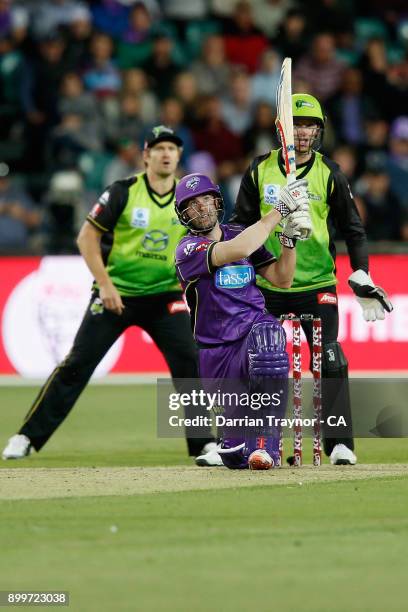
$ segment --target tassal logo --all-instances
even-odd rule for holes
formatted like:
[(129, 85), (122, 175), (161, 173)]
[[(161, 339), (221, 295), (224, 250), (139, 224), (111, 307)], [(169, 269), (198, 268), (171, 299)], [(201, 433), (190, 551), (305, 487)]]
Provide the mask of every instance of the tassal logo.
[(234, 266), (226, 266), (217, 270), (216, 273), (215, 283), (218, 288), (235, 289), (242, 288), (248, 285), (253, 281), (255, 276), (253, 268), (247, 265), (238, 265)]

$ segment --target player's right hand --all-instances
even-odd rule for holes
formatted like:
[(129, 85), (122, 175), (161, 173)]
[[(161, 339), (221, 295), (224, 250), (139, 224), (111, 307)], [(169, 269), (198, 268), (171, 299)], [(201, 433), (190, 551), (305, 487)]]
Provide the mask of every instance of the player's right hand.
[(108, 310), (110, 310), (119, 316), (123, 313), (124, 307), (121, 297), (114, 285), (111, 283), (100, 287), (99, 294), (104, 306)]
[(278, 205), (276, 207), (283, 217), (284, 217), (297, 210), (302, 206), (309, 205), (309, 200), (307, 191), (308, 183), (307, 179), (300, 179), (281, 188), (280, 192)]

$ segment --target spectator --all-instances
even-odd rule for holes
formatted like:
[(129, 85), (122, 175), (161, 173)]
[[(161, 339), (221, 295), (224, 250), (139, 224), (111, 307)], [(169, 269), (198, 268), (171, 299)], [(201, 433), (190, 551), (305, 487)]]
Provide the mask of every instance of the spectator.
[(166, 0), (163, 5), (164, 16), (175, 24), (178, 29), (178, 32), (181, 37), (184, 37), (186, 27), (189, 21), (193, 20), (198, 21), (206, 18), (208, 9), (207, 4), (207, 0), (181, 0)]
[(97, 33), (92, 36), (90, 51), (91, 57), (90, 64), (84, 74), (84, 81), (86, 88), (98, 97), (102, 98), (106, 96), (116, 95), (121, 86), (121, 76), (112, 59), (113, 51), (113, 41), (108, 35), (101, 33)]
[(210, 0), (211, 13), (217, 17), (224, 19), (232, 16), (234, 12), (236, 6), (237, 0)]
[(93, 3), (92, 8), (93, 23), (95, 29), (104, 32), (110, 36), (115, 37), (120, 37), (126, 30), (128, 26), (129, 7), (117, 0), (99, 0), (101, 2)]
[(145, 125), (141, 117), (141, 102), (139, 98), (129, 93), (124, 93), (121, 97), (118, 111), (114, 116), (107, 118), (104, 123), (106, 141), (111, 146), (119, 141), (130, 140), (137, 142), (141, 141)]
[(232, 75), (230, 83), (230, 95), (225, 97), (222, 104), (222, 111), (224, 120), (226, 124), (233, 133), (240, 135), (248, 128), (252, 119), (252, 101), (251, 82), (249, 77), (245, 72), (239, 71)]
[(198, 91), (203, 94), (212, 94), (221, 95), (227, 88), (230, 75), (230, 67), (226, 59), (224, 40), (222, 36), (214, 34), (207, 37), (203, 45), (201, 58), (195, 61), (192, 66), (192, 71), (197, 81)]
[(154, 41), (152, 55), (144, 65), (144, 69), (150, 80), (150, 84), (161, 101), (170, 94), (174, 80), (180, 70), (172, 58), (173, 41), (167, 34), (158, 34)]
[(268, 102), (276, 110), (276, 91), (279, 83), (281, 67), (281, 60), (277, 53), (272, 49), (268, 49), (263, 54), (261, 58), (261, 64), (259, 70), (251, 77), (252, 95), (253, 101), (263, 101)]
[(116, 155), (110, 163), (106, 167), (104, 175), (104, 185), (112, 185), (115, 181), (127, 178), (131, 175), (133, 175), (136, 169), (143, 170), (143, 163), (141, 151), (136, 142), (128, 138), (123, 138), (118, 142)]
[(358, 163), (358, 158), (355, 150), (352, 146), (348, 145), (341, 145), (334, 150), (332, 155), (332, 159), (339, 165), (341, 170), (348, 180), (353, 190), (353, 186), (357, 177)]
[(40, 2), (36, 2), (34, 6), (30, 6), (31, 10), (30, 16), (33, 32), (36, 38), (43, 38), (48, 36), (63, 27), (68, 27), (72, 22), (75, 17), (75, 13), (79, 8), (83, 8), (83, 3), (75, 0), (40, 0)]
[(170, 127), (178, 134), (183, 141), (183, 150), (181, 160), (183, 167), (186, 161), (194, 151), (194, 143), (191, 131), (184, 123), (185, 115), (182, 103), (178, 99), (174, 98), (167, 98), (162, 104), (160, 118), (161, 123)]
[(365, 123), (365, 143), (360, 148), (360, 152), (361, 164), (364, 170), (370, 166), (384, 164), (388, 155), (388, 146), (389, 124), (380, 116), (374, 114), (368, 116)]
[(349, 67), (344, 71), (340, 93), (326, 106), (336, 126), (337, 135), (339, 136), (340, 141), (356, 145), (362, 144), (365, 138), (364, 124), (365, 118), (369, 112), (373, 113), (369, 99), (363, 93), (363, 84), (361, 71), (356, 68)]
[(69, 113), (62, 116), (61, 121), (51, 132), (49, 142), (49, 148), (48, 167), (54, 170), (69, 170), (77, 168), (78, 164), (78, 160), (81, 154), (90, 151), (100, 151), (102, 148), (102, 142), (98, 125), (91, 121), (86, 121), (81, 114)]
[[(392, 86), (388, 79), (388, 75), (389, 65), (387, 57), (386, 46), (384, 40), (380, 38), (372, 38), (367, 43), (366, 48), (359, 65), (364, 74), (364, 93), (369, 97), (376, 101), (379, 113), (388, 120), (395, 118), (401, 112), (403, 114), (404, 110), (399, 108), (398, 100), (399, 100), (398, 90)], [(381, 91), (381, 96), (377, 95)]]
[(23, 189), (14, 185), (9, 174), (9, 167), (4, 163), (0, 163), (0, 250), (3, 254), (30, 251), (30, 240), (34, 237), (34, 232), (39, 228), (41, 220), (41, 215), (28, 193)]
[(92, 32), (92, 23), (90, 11), (84, 6), (80, 6), (73, 11), (71, 21), (67, 30), (67, 55), (70, 65), (82, 71), (86, 67), (86, 63), (88, 59), (88, 53)]
[(153, 44), (153, 27), (151, 15), (143, 2), (137, 2), (132, 6), (129, 18), (129, 23), (127, 28), (123, 33), (119, 42), (117, 50), (117, 56), (118, 66), (123, 69), (128, 69), (136, 66), (140, 66), (147, 61), (152, 52)]
[(12, 134), (14, 126), (22, 119), (23, 113), (23, 99), (21, 85), (23, 77), (25, 61), (21, 52), (15, 49), (15, 44), (12, 39), (11, 33), (0, 33), (0, 141), (7, 138)]
[(23, 6), (13, 6), (12, 0), (0, 0), (0, 37), (10, 34), (14, 42), (19, 45), (23, 42), (26, 37), (27, 33), (29, 17), (28, 12)]
[(47, 252), (54, 254), (77, 254), (77, 248), (75, 242), (76, 233), (86, 211), (83, 209), (85, 202), (83, 181), (81, 176), (76, 170), (64, 170), (55, 172), (50, 178), (49, 187), (44, 199), (44, 203), (46, 208), (47, 226), (48, 231), (47, 240)]
[(402, 202), (407, 213), (408, 213), (408, 116), (400, 116), (392, 123), (390, 131), (390, 155), (388, 160), (387, 169), (391, 182), (391, 190)]
[(80, 115), (86, 121), (96, 122), (97, 118), (97, 105), (94, 97), (89, 92), (85, 92), (83, 83), (79, 76), (74, 72), (69, 72), (63, 76), (60, 91), (61, 94), (58, 101), (58, 111), (59, 115), (72, 114)]
[(277, 34), (273, 41), (274, 47), (278, 49), (283, 57), (291, 57), (295, 67), (298, 59), (305, 54), (307, 49), (308, 35), (305, 14), (298, 9), (291, 9), (287, 14), (279, 29)]
[(144, 71), (140, 69), (131, 69), (123, 72), (123, 84), (122, 95), (128, 94), (138, 99), (140, 106), (140, 118), (144, 124), (150, 124), (157, 123), (159, 108), (157, 97), (153, 91), (148, 89), (147, 77)]
[(278, 147), (275, 125), (275, 116), (271, 107), (268, 103), (260, 101), (255, 110), (253, 122), (243, 135), (244, 153), (252, 158), (266, 153), (274, 148)]
[(288, 12), (295, 4), (293, 0), (257, 0), (254, 4), (254, 8), (253, 12), (255, 25), (269, 38), (272, 38), (277, 35), (278, 30)]
[(228, 59), (231, 63), (245, 68), (251, 73), (255, 72), (258, 64), (258, 58), (268, 46), (267, 40), (263, 33), (255, 26), (251, 4), (244, 0), (237, 3), (235, 9), (232, 19), (227, 21), (225, 27), (225, 38), (226, 54)]
[(333, 36), (328, 33), (321, 33), (316, 35), (313, 41), (311, 51), (299, 60), (295, 73), (295, 77), (303, 79), (310, 83), (313, 95), (317, 97), (324, 103), (337, 93), (339, 89), (344, 71), (344, 64), (335, 58), (335, 41)]
[(198, 101), (198, 90), (196, 78), (192, 72), (185, 71), (178, 74), (173, 85), (173, 95), (182, 103), (184, 110), (184, 118), (185, 124), (189, 127), (193, 127), (196, 117), (195, 118)]
[(234, 174), (238, 166), (239, 161), (242, 157), (242, 143), (239, 136), (230, 131), (223, 119), (221, 103), (220, 99), (215, 96), (208, 96), (203, 101), (202, 106), (198, 114), (200, 120), (197, 127), (193, 133), (196, 149), (200, 151), (206, 151), (211, 154), (218, 165), (218, 170), (220, 175)]
[(353, 30), (353, 23), (352, 19), (353, 15), (353, 7), (352, 3), (338, 0), (322, 0), (310, 3), (308, 7), (308, 13), (311, 24), (324, 24), (326, 31), (338, 35)]
[(59, 33), (55, 32), (49, 34), (38, 42), (38, 55), (27, 67), (27, 73), (22, 83), (25, 109), (27, 117), (26, 143), (27, 141), (26, 162), (30, 170), (45, 171), (45, 142), (50, 131), (58, 122), (58, 100), (61, 84), (65, 74), (71, 69), (64, 55), (66, 44)]
[(396, 240), (400, 238), (400, 227), (402, 220), (402, 215), (401, 206), (399, 200), (390, 190), (390, 179), (384, 166), (373, 166), (367, 170), (357, 185), (356, 189), (357, 193), (362, 199), (366, 212), (366, 233), (369, 240)]

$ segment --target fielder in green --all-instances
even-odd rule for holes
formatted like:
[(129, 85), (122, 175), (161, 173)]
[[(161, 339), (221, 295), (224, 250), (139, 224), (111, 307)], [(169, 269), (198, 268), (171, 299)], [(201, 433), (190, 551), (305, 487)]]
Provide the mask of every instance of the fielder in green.
[[(9, 441), (3, 452), (3, 459), (16, 459), (26, 456), (32, 448), (38, 452), (69, 413), (99, 363), (116, 340), (129, 326), (136, 325), (147, 331), (163, 354), (174, 379), (197, 379), (197, 353), (190, 326), (190, 318), (175, 271), (174, 256), (176, 246), (187, 230), (179, 223), (174, 207), (176, 182), (175, 174), (182, 150), (182, 140), (169, 128), (157, 125), (147, 137), (143, 154), (146, 170), (126, 179), (117, 181), (107, 188), (94, 205), (81, 229), (78, 239), (79, 249), (95, 280), (90, 301), (70, 352), (64, 361), (55, 368), (35, 399), (20, 430)], [(210, 431), (204, 428), (198, 434), (186, 431), (189, 454), (196, 456), (208, 451), (216, 446)]]
[[(385, 318), (385, 311), (389, 312), (393, 309), (384, 291), (373, 283), (370, 276), (366, 235), (347, 180), (337, 164), (318, 151), (323, 139), (325, 120), (319, 100), (308, 94), (294, 94), (292, 98), (297, 179), (307, 179), (312, 233), (306, 240), (299, 240), (299, 236), (293, 234), (293, 241), (297, 243), (297, 260), (294, 280), (290, 289), (277, 288), (259, 277), (258, 284), (264, 294), (267, 310), (276, 317), (285, 314), (311, 314), (322, 319), (322, 416), (325, 421), (329, 415), (343, 416), (347, 425), (336, 430), (323, 426), (324, 449), (333, 464), (355, 464), (357, 460), (354, 450), (348, 380), (348, 362), (338, 341), (338, 300), (336, 290), (337, 283), (335, 262), (336, 254), (334, 239), (336, 231), (340, 230), (345, 240), (353, 272), (348, 281), (362, 307), (365, 321), (373, 321)], [(254, 159), (242, 180), (233, 217), (233, 221), (249, 226), (264, 216), (278, 203), (280, 190), (286, 183), (285, 167), (281, 148)], [(284, 224), (277, 227), (265, 243), (266, 248), (278, 258), (282, 249), (281, 242)], [(312, 343), (312, 322), (303, 321), (302, 325), (310, 348)]]

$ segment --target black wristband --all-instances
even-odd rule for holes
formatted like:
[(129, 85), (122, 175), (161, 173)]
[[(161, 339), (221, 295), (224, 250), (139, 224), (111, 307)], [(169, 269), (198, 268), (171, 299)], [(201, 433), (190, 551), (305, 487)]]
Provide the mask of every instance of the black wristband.
[(281, 232), (282, 233), (278, 233), (278, 237), (281, 244), (283, 246), (287, 248), (291, 249), (295, 248), (297, 239), (288, 237), (287, 235)]
[(286, 205), (284, 202), (280, 201), (279, 200), (275, 207), (280, 213), (282, 217), (283, 218), (290, 214), (291, 211), (290, 210)]

